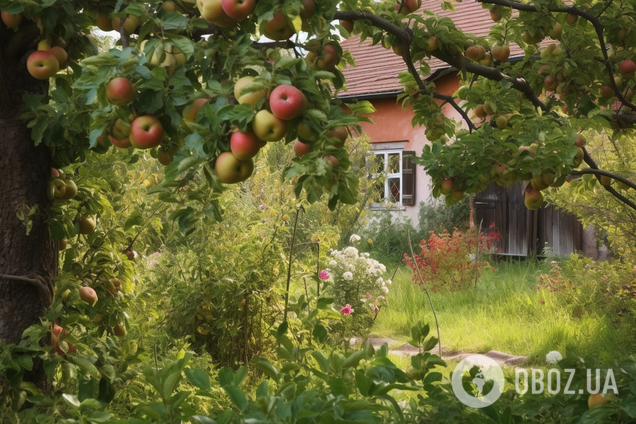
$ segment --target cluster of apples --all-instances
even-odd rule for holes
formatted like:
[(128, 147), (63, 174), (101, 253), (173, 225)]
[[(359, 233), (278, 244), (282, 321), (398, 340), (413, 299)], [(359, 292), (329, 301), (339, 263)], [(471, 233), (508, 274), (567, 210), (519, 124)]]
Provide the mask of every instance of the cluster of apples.
[[(108, 13), (100, 12), (95, 20), (95, 24), (100, 30), (108, 32), (114, 30), (119, 31), (121, 27), (121, 19), (118, 17), (109, 18)], [(127, 15), (123, 25), (124, 29), (127, 34), (133, 34), (140, 25), (140, 21), (138, 17), (134, 15)]]
[(478, 105), (473, 109), (473, 113), (476, 118), (485, 119), (490, 119), (490, 122), (495, 124), (499, 129), (503, 129), (507, 127), (509, 123), (509, 120), (512, 115), (508, 114), (497, 113), (493, 104), (489, 101), (486, 101), (482, 104)]
[[(197, 7), (203, 19), (208, 21), (221, 28), (232, 28), (252, 14), (256, 6), (256, 0), (197, 0)], [(296, 33), (294, 27), (288, 18), (282, 11), (278, 11), (271, 20), (265, 23), (263, 30), (263, 35), (273, 40), (283, 40), (287, 39)], [(302, 8), (301, 6), (300, 17), (304, 21), (312, 17), (316, 11), (316, 6), (314, 0), (301, 0)]]
[[(627, 81), (627, 83), (634, 79), (636, 71), (636, 63), (628, 58), (619, 63), (618, 70), (619, 75), (615, 76), (614, 79), (615, 84), (619, 91), (623, 91)], [(601, 87), (601, 97), (610, 98), (614, 96), (614, 90), (608, 85), (606, 84)], [(634, 91), (629, 87), (625, 92), (625, 96), (628, 101), (631, 101), (634, 95)]]
[(331, 41), (327, 42), (318, 39), (314, 39), (307, 42), (304, 47), (309, 52), (305, 58), (306, 62), (309, 66), (320, 70), (333, 72), (341, 60), (341, 47), (335, 42)]
[[(152, 115), (147, 115), (137, 116), (130, 114), (128, 122), (118, 118), (111, 127), (108, 136), (111, 143), (117, 147), (122, 148), (134, 147), (140, 149), (148, 149), (156, 147), (162, 142), (165, 133), (162, 125), (158, 119)], [(112, 105), (125, 106), (131, 103), (135, 100), (137, 93), (135, 88), (131, 81), (124, 77), (116, 77), (107, 83), (105, 89), (107, 99)], [(97, 140), (102, 143), (104, 142), (104, 136)]]
[(58, 71), (68, 66), (68, 55), (64, 48), (67, 44), (61, 39), (57, 39), (52, 47), (50, 40), (45, 39), (39, 42), (37, 50), (30, 54), (27, 60), (27, 69), (31, 76), (39, 80), (45, 80), (50, 78), (55, 75)]
[(78, 188), (75, 182), (66, 176), (65, 171), (52, 168), (51, 171), (51, 179), (47, 193), (49, 200), (57, 199), (64, 200), (69, 200), (74, 198), (78, 192)]
[(55, 350), (58, 355), (64, 355), (67, 353), (76, 353), (77, 351), (76, 346), (72, 343), (63, 340), (69, 335), (69, 332), (62, 327), (54, 323), (53, 324), (51, 330), (51, 344)]

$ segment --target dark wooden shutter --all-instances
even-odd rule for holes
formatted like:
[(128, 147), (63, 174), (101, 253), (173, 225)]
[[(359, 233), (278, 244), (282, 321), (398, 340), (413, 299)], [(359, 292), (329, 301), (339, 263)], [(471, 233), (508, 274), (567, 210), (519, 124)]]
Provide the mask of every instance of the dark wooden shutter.
[(407, 206), (412, 206), (416, 205), (416, 164), (411, 160), (415, 155), (415, 151), (403, 151), (402, 178), (403, 179), (402, 184), (403, 191), (402, 196), (402, 205)]

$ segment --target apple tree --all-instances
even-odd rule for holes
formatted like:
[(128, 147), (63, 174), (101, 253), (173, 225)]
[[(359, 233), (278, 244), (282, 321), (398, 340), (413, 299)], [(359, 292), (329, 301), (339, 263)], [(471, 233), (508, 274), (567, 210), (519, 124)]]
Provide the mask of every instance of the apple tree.
[[(357, 202), (358, 184), (344, 142), (348, 131), (373, 107), (364, 102), (341, 105), (335, 94), (347, 84), (339, 67), (354, 63), (340, 45), (340, 37), (353, 33), (394, 50), (409, 69), (400, 76), (406, 90), (401, 99), (415, 111), (414, 124), (424, 125), (431, 143), (419, 159), (433, 179), (435, 191), (457, 199), (494, 181), (506, 184), (519, 180), (532, 180), (526, 202), (533, 209), (542, 203), (541, 189), (562, 184), (569, 175), (586, 173), (614, 178), (634, 190), (636, 186), (624, 177), (600, 170), (585, 148), (581, 130), (593, 130), (613, 138), (628, 137), (635, 118), (632, 100), (636, 36), (633, 1), (564, 4), (553, 0), (520, 3), (503, 0), (482, 0), (496, 22), (489, 37), (478, 38), (457, 29), (451, 19), (418, 13), (421, 0), (384, 1), (360, 0), (215, 0), (131, 1), (115, 0), (0, 0), (0, 166), (6, 173), (0, 184), (0, 340), (14, 344), (51, 304), (58, 270), (58, 249), (68, 244), (85, 243), (92, 253), (66, 252), (61, 277), (104, 292), (117, 293), (117, 276), (132, 271), (122, 259), (135, 257), (130, 244), (117, 246), (117, 238), (99, 232), (100, 221), (108, 207), (100, 195), (105, 186), (76, 187), (73, 181), (87, 155), (121, 153), (129, 163), (142, 159), (146, 150), (166, 167), (162, 182), (151, 189), (160, 201), (179, 206), (171, 215), (185, 234), (197, 223), (221, 220), (219, 201), (225, 185), (244, 181), (254, 172), (252, 158), (266, 142), (286, 142), (299, 156), (284, 174), (295, 183), (295, 195), (313, 202), (327, 195), (330, 207)], [(453, 96), (436, 93), (434, 84), (423, 79), (429, 70), (424, 59), (433, 55), (461, 71), (466, 85)], [(101, 52), (92, 33), (98, 29), (120, 33), (116, 48)], [(110, 335), (123, 336), (122, 312), (113, 306), (113, 318), (102, 328)], [(506, 62), (509, 42), (523, 46), (526, 55), (517, 62)], [(451, 104), (464, 119), (463, 125), (442, 116), (441, 103)], [(53, 338), (63, 353), (73, 353), (61, 329), (52, 326)], [(604, 188), (634, 210), (635, 203), (606, 184)], [(548, 36), (555, 40), (541, 53), (538, 45)], [(575, 171), (584, 160), (589, 168)]]

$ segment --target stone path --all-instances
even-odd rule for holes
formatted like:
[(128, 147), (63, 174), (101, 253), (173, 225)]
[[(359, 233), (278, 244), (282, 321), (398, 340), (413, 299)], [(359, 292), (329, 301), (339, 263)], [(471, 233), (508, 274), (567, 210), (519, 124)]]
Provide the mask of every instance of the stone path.
[[(399, 345), (400, 342), (389, 338), (369, 338), (372, 344), (375, 348), (379, 348), (386, 342), (390, 347), (389, 353), (404, 356), (413, 356), (419, 353), (419, 349), (407, 343), (396, 348), (391, 346)], [(482, 355), (492, 358), (500, 365), (518, 366), (527, 360), (527, 356), (517, 356), (493, 350)], [(442, 358), (446, 360), (459, 361), (467, 357), (476, 353), (468, 353), (455, 350), (449, 350), (442, 344)], [(437, 354), (439, 351), (439, 344), (429, 351)]]

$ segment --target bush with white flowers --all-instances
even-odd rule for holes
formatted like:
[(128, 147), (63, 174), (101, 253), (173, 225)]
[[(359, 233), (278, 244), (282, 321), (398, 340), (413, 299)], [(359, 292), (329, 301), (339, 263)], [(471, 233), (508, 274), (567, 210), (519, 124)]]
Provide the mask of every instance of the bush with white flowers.
[[(375, 259), (370, 258), (370, 254), (365, 252), (359, 252), (355, 246), (349, 246), (341, 250), (331, 250), (327, 271), (330, 277), (326, 285), (327, 294), (334, 298), (334, 306), (338, 309), (348, 304), (354, 312), (351, 315), (351, 336), (363, 336), (373, 323), (374, 318), (386, 301), (385, 297), (388, 293), (391, 280), (385, 280), (386, 267)], [(359, 241), (360, 237), (354, 234), (350, 238), (351, 244)]]

